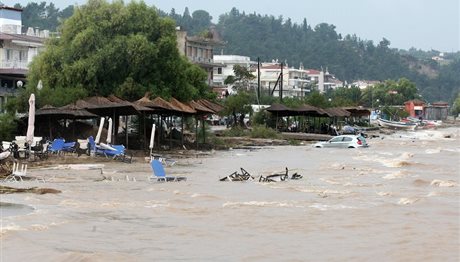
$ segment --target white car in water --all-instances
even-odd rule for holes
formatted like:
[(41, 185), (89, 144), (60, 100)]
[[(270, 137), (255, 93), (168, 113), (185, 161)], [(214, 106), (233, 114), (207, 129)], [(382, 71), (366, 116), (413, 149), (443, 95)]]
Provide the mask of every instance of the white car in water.
[(313, 147), (318, 148), (327, 148), (331, 147), (336, 148), (353, 148), (364, 147), (368, 147), (368, 145), (364, 137), (359, 135), (342, 135), (334, 137), (328, 141), (324, 142), (320, 142), (313, 144)]

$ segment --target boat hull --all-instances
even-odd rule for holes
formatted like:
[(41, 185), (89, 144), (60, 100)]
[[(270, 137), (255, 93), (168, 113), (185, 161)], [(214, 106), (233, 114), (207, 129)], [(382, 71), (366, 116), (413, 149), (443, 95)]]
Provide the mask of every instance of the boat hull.
[(380, 126), (392, 129), (407, 130), (411, 130), (413, 131), (418, 126), (414, 123), (407, 122), (409, 123), (392, 121), (382, 119), (378, 119), (378, 122)]

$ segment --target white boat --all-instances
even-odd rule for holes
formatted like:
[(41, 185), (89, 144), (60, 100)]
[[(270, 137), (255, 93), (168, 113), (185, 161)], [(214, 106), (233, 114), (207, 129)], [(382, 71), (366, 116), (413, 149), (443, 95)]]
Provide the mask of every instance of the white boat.
[(413, 131), (417, 126), (417, 124), (416, 123), (408, 122), (404, 122), (392, 121), (379, 118), (378, 121), (378, 123), (380, 126), (392, 129), (410, 130)]

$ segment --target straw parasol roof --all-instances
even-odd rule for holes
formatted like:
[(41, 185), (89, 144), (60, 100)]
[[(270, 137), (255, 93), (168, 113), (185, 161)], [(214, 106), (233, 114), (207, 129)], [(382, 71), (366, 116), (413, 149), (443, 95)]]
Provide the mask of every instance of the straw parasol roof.
[(222, 105), (212, 102), (206, 99), (200, 99), (195, 102), (199, 103), (201, 105), (210, 109), (216, 113), (217, 113), (223, 110), (225, 108)]
[(134, 115), (139, 114), (139, 112), (134, 105), (126, 101), (122, 103), (112, 101), (107, 98), (99, 96), (93, 96), (78, 100), (68, 105), (73, 105), (82, 109), (85, 109), (100, 116), (125, 115)]
[(289, 108), (284, 105), (280, 104), (272, 104), (271, 106), (265, 109), (267, 111), (271, 113), (276, 114), (282, 116), (286, 116), (294, 114), (295, 111)]
[(99, 117), (97, 115), (90, 112), (85, 109), (79, 107), (73, 104), (68, 104), (70, 105), (63, 106), (59, 108), (61, 110), (67, 112), (72, 115), (73, 115), (74, 118), (95, 118)]
[(140, 112), (150, 112), (154, 111), (154, 109), (144, 106), (133, 103), (135, 102), (130, 102), (122, 99), (112, 94), (106, 98), (112, 102), (128, 106), (132, 106), (135, 109)]
[(46, 105), (35, 112), (36, 117), (42, 117), (46, 116), (48, 117), (60, 119), (73, 119), (75, 118), (79, 119), (94, 118), (98, 116), (96, 115), (91, 113), (84, 109), (72, 104), (69, 105), (57, 108), (50, 105)]
[(370, 110), (362, 107), (343, 107), (341, 108), (349, 112), (350, 112), (352, 117), (362, 117), (369, 116), (371, 114)]
[(154, 105), (154, 107), (168, 111), (174, 111), (176, 112), (181, 110), (170, 103), (160, 97), (156, 97), (156, 98), (152, 100), (152, 102)]
[(351, 113), (343, 109), (339, 108), (325, 108), (327, 109), (322, 109), (331, 117), (347, 117), (351, 115)]
[(320, 108), (306, 104), (304, 104), (299, 107), (300, 108), (292, 109), (292, 111), (297, 111), (295, 112), (299, 115), (310, 116), (323, 116), (327, 114)]
[(181, 110), (182, 113), (189, 114), (194, 114), (198, 112), (193, 108), (188, 105), (181, 102), (174, 98), (172, 98), (170, 102), (170, 104), (177, 108)]
[(155, 110), (155, 112), (162, 114), (166, 114), (170, 115), (176, 112), (181, 112), (181, 110), (165, 100), (160, 97), (156, 97), (156, 98), (152, 100), (148, 98), (149, 94), (147, 93), (146, 92), (145, 96), (138, 100), (132, 103), (142, 106), (151, 108)]
[(155, 104), (146, 96), (142, 97), (142, 98), (138, 100), (133, 102), (133, 104), (140, 106), (152, 108), (156, 107), (155, 106)]
[(189, 102), (188, 105), (194, 109), (197, 113), (198, 114), (212, 114), (217, 113), (213, 111), (213, 110), (202, 105), (193, 100)]

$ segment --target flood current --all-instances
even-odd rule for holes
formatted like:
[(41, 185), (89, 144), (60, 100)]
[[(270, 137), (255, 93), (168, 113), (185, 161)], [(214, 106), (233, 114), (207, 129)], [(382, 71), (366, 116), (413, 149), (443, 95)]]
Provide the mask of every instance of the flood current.
[[(186, 182), (154, 183), (147, 180), (151, 173), (149, 165), (141, 160), (131, 164), (106, 162), (102, 176), (98, 170), (50, 169), (29, 169), (31, 175), (45, 177), (46, 183), (24, 182), (7, 185), (24, 187), (39, 186), (62, 190), (61, 194), (14, 194), (1, 196), (1, 202), (13, 203), (31, 207), (31, 212), (5, 216), (1, 218), (1, 261), (166, 261), (175, 260), (198, 261), (460, 261), (460, 128), (448, 128), (428, 131), (404, 132), (368, 139), (369, 148), (351, 149), (315, 149), (311, 145), (264, 147), (254, 149), (219, 151), (191, 158), (180, 158), (175, 166), (166, 168), (167, 174), (188, 176)], [(273, 183), (258, 183), (257, 176), (282, 171), (286, 168), (302, 175), (304, 179)], [(242, 167), (255, 177), (255, 181), (237, 182), (219, 182), (219, 178), (237, 171)], [(108, 179), (100, 181), (103, 176)]]

